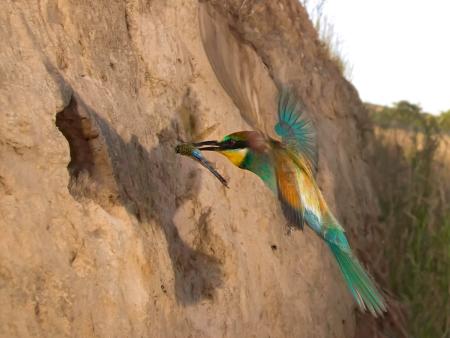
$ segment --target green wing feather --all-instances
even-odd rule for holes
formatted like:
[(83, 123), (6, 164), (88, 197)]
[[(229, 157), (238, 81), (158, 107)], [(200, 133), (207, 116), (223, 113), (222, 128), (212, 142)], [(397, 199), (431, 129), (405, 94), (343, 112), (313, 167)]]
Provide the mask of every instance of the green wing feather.
[(282, 142), (289, 147), (303, 154), (313, 168), (316, 168), (317, 164), (317, 156), (315, 134), (313, 126), (310, 120), (302, 116), (303, 114), (300, 108), (300, 101), (289, 91), (284, 88), (279, 96), (278, 107), (278, 122), (275, 127), (275, 132), (282, 138)]

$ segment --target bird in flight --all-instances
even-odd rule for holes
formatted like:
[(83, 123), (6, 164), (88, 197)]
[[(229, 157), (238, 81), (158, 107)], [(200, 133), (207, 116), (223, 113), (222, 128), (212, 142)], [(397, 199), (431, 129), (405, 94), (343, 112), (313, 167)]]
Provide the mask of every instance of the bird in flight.
[(294, 226), (302, 230), (305, 224), (312, 229), (326, 244), (335, 258), (350, 291), (361, 310), (368, 310), (375, 316), (382, 315), (387, 309), (384, 298), (351, 249), (344, 230), (329, 208), (315, 180), (316, 154), (315, 133), (311, 122), (304, 116), (299, 99), (294, 95), (292, 90), (283, 88), (279, 91), (278, 98), (277, 115), (274, 128), (269, 132), (264, 124), (269, 120), (267, 108), (267, 90), (274, 92), (275, 86), (263, 67), (258, 66), (258, 57), (253, 50), (236, 39), (236, 35), (229, 32), (229, 27), (225, 20), (203, 3), (199, 10), (200, 30), (205, 51), (217, 78), (240, 110), (242, 116), (255, 130), (234, 132), (218, 140), (193, 143), (191, 149), (217, 152), (223, 155), (233, 164), (239, 168), (256, 174), (277, 197), (287, 220)]

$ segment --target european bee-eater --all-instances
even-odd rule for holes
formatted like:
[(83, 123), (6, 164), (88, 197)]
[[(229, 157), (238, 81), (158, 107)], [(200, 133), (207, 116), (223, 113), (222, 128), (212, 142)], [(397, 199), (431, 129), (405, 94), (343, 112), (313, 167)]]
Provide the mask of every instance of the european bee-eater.
[(208, 141), (192, 144), (202, 151), (216, 151), (227, 157), (235, 166), (252, 172), (261, 178), (264, 183), (277, 195), (282, 207), (283, 212), (288, 221), (300, 229), (306, 224), (326, 243), (335, 257), (349, 289), (361, 310), (368, 310), (375, 316), (382, 314), (386, 309), (386, 304), (382, 296), (350, 248), (345, 232), (330, 210), (314, 178), (315, 161), (316, 156), (313, 127), (310, 121), (303, 117), (296, 99), (286, 93), (282, 93), (279, 98), (278, 107), (278, 122), (275, 127), (275, 131), (280, 137), (282, 141), (278, 141), (259, 131), (241, 131), (227, 135), (220, 141)]

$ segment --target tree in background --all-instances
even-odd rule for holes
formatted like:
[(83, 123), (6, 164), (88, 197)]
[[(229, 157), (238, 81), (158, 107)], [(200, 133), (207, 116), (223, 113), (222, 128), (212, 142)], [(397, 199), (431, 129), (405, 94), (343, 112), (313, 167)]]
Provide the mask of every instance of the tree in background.
[(445, 111), (447, 112), (442, 112), (438, 118), (438, 123), (442, 131), (447, 132), (445, 133), (450, 133), (450, 110)]
[(375, 125), (375, 135), (372, 165), (372, 178), (381, 205), (381, 220), (384, 225), (385, 239), (385, 251), (388, 262), (388, 277), (390, 288), (406, 309), (408, 321), (404, 328), (408, 337), (450, 337), (450, 158), (448, 148), (450, 125), (450, 110), (438, 116), (423, 113), (419, 106), (403, 100), (390, 107), (368, 107)]
[(403, 100), (396, 103), (390, 107), (383, 107), (377, 110), (370, 109), (372, 119), (375, 123), (377, 125), (383, 128), (399, 128), (411, 131), (418, 131), (425, 132), (427, 129), (434, 133), (442, 132), (446, 133), (450, 133), (450, 110), (442, 113), (438, 116), (436, 116), (423, 112), (421, 106)]

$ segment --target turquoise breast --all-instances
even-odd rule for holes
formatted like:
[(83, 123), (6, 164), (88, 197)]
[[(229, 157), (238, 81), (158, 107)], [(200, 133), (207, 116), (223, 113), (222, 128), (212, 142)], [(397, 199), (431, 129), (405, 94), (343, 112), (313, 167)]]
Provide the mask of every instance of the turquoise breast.
[(244, 169), (248, 170), (254, 173), (261, 178), (266, 185), (275, 193), (277, 193), (277, 189), (276, 180), (274, 169), (269, 156), (265, 153), (260, 154), (249, 150), (240, 167)]

